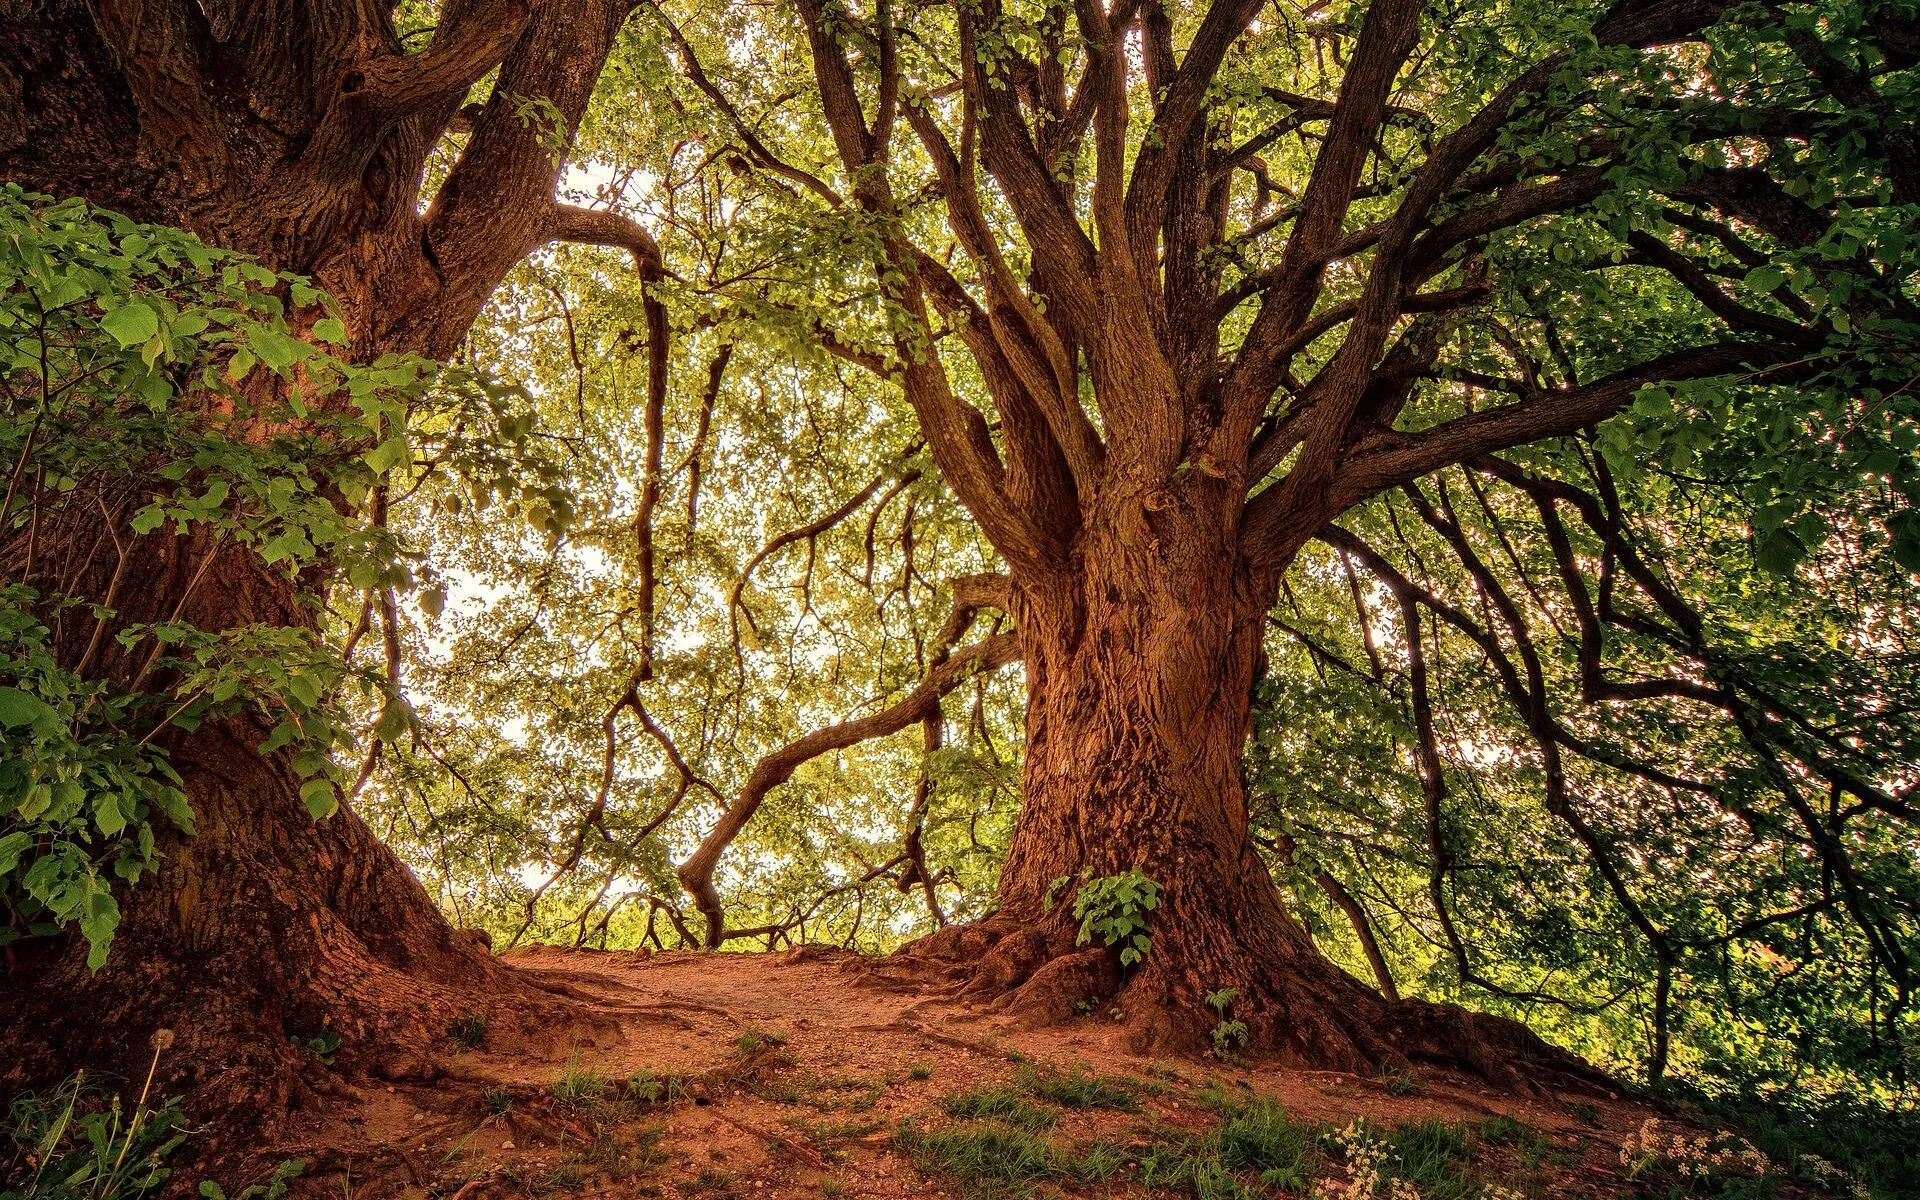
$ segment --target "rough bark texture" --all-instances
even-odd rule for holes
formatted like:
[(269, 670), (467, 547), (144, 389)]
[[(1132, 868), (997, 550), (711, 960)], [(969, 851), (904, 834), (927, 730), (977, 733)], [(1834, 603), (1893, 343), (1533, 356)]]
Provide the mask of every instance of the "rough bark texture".
[[(137, 218), (175, 224), (276, 267), (308, 274), (338, 299), (358, 359), (398, 350), (447, 357), (508, 269), (547, 239), (573, 236), (650, 251), (645, 233), (610, 212), (584, 221), (551, 201), (560, 161), (553, 144), (575, 128), (628, 5), (602, 0), (448, 0), (425, 48), (403, 46), (387, 6), (354, 0), (264, 4), (5, 0), (0, 3), (0, 175), (53, 195), (79, 195)], [(324, 1080), (315, 1055), (291, 1039), (338, 1035), (340, 1065), (390, 1076), (431, 1072), (430, 1056), (452, 1017), (475, 1009), (506, 1020), (554, 1004), (494, 960), (480, 936), (451, 930), (413, 875), (349, 808), (317, 823), (305, 813), (287, 753), (258, 754), (266, 729), (238, 719), (174, 739), (170, 749), (196, 813), (198, 836), (165, 838), (159, 876), (127, 891), (121, 928), (106, 967), (90, 975), (73, 940), (31, 945), (4, 967), (9, 1002), (0, 1013), (0, 1091), (44, 1084), (82, 1066), (124, 1077), (144, 1068), (153, 1031), (170, 1026), (179, 1040), (161, 1060), (159, 1090), (187, 1093), (192, 1116), (237, 1131), (274, 1132), (309, 1083)], [(210, 631), (247, 623), (310, 624), (293, 582), (239, 553), (217, 556), (195, 586), (187, 581), (202, 559), (189, 539), (147, 538), (119, 605), (123, 621), (161, 619), (190, 590), (185, 618)], [(452, 158), (451, 174), (423, 208), (421, 183), (436, 145)], [(500, 80), (485, 103), (462, 108), (469, 87), (497, 66)], [(468, 134), (464, 145), (442, 141), (455, 122)], [(531, 118), (518, 109), (532, 99), (548, 103)], [(19, 560), (0, 545), (9, 575)]]
[[(1248, 570), (1221, 570), (1235, 533), (1192, 498), (1212, 483), (1139, 497), (1109, 494), (1088, 532), (1078, 578), (1018, 589), (1013, 600), (1029, 679), (1023, 809), (999, 886), (997, 914), (978, 926), (942, 931), (916, 944), (908, 954), (961, 963), (962, 991), (1039, 1022), (1060, 1020), (1113, 1002), (1139, 1051), (1203, 1051), (1220, 1016), (1203, 1002), (1210, 991), (1236, 989), (1230, 1015), (1247, 1024), (1246, 1049), (1287, 1065), (1375, 1073), (1421, 1063), (1460, 1068), (1513, 1088), (1592, 1077), (1583, 1066), (1514, 1023), (1419, 1001), (1390, 1001), (1330, 963), (1286, 909), (1248, 835), (1248, 809), (1240, 772), (1271, 584)], [(1160, 886), (1159, 906), (1150, 916), (1151, 949), (1137, 966), (1123, 969), (1111, 948), (1078, 946), (1071, 902), (1078, 879), (1124, 874), (1137, 867)]]

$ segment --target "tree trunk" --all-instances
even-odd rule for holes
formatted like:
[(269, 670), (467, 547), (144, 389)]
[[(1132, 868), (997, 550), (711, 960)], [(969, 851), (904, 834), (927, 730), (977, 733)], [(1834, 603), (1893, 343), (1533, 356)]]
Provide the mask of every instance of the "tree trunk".
[[(1095, 1006), (1117, 1008), (1140, 1052), (1205, 1050), (1224, 1014), (1207, 1004), (1207, 994), (1234, 989), (1224, 1015), (1247, 1026), (1237, 1048), (1295, 1066), (1372, 1073), (1420, 1062), (1462, 1067), (1504, 1083), (1526, 1086), (1517, 1067), (1530, 1061), (1578, 1076), (1580, 1065), (1514, 1023), (1418, 1001), (1392, 1002), (1327, 961), (1286, 908), (1249, 836), (1247, 802), (1240, 771), (1272, 585), (1238, 563), (1233, 528), (1218, 519), (1202, 485), (1103, 499), (1088, 526), (1077, 576), (1016, 587), (1014, 605), (1029, 681), (1023, 805), (1000, 883), (997, 912), (978, 926), (941, 931), (921, 941), (914, 953), (970, 961), (966, 992), (1038, 1021), (1061, 1020)], [(1137, 870), (1158, 884), (1158, 907), (1148, 914), (1150, 950), (1131, 968), (1097, 938), (1079, 947), (1072, 900), (1083, 880)]]
[[(79, 195), (139, 219), (183, 226), (211, 243), (257, 255), (267, 266), (309, 274), (339, 302), (355, 360), (399, 350), (447, 358), (506, 272), (554, 233), (555, 138), (575, 128), (629, 4), (604, 0), (448, 0), (424, 49), (403, 46), (388, 7), (324, 1), (288, 6), (0, 0), (0, 176), (58, 196)], [(491, 957), (483, 936), (452, 930), (419, 883), (349, 807), (315, 822), (302, 804), (288, 751), (260, 754), (265, 727), (236, 718), (167, 741), (199, 826), (197, 836), (162, 835), (159, 874), (123, 891), (123, 919), (105, 967), (89, 974), (77, 936), (25, 945), (1, 964), (8, 1002), (0, 1014), (0, 1090), (42, 1086), (82, 1067), (137, 1081), (156, 1029), (171, 1028), (176, 1042), (161, 1058), (156, 1092), (186, 1094), (193, 1119), (223, 1129), (227, 1149), (276, 1131), (309, 1082), (327, 1086), (315, 1050), (337, 1039), (340, 1065), (386, 1077), (424, 1074), (451, 1018), (471, 1010), (510, 1022), (558, 1004)], [(222, 553), (193, 585), (185, 568), (200, 561), (190, 540), (145, 537), (117, 606), (122, 623), (164, 619), (184, 589), (192, 594), (184, 618), (209, 632), (251, 623), (311, 627), (294, 582), (243, 553)], [(467, 141), (430, 205), (421, 202), (426, 163), (474, 82), (498, 69), (491, 99), (466, 111)], [(528, 97), (547, 102), (564, 127), (553, 129), (517, 111)], [(20, 559), (0, 540), (0, 568), (12, 574)], [(60, 647), (69, 666), (84, 656), (72, 645)]]
[[(301, 800), (290, 749), (261, 754), (269, 723), (236, 715), (163, 740), (195, 815), (194, 836), (155, 824), (163, 862), (157, 874), (121, 890), (122, 920), (104, 966), (89, 972), (84, 941), (74, 934), (19, 944), (3, 966), (8, 1003), (0, 1013), (0, 1095), (47, 1086), (79, 1070), (138, 1086), (159, 1028), (175, 1035), (155, 1077), (159, 1094), (186, 1095), (194, 1121), (221, 1128), (220, 1153), (233, 1152), (257, 1136), (272, 1137), (313, 1088), (328, 1088), (326, 1059), (353, 1075), (409, 1079), (428, 1075), (452, 1018), (477, 1012), (502, 1031), (536, 1014), (550, 1019), (553, 1004), (490, 954), (483, 935), (451, 929), (419, 882), (348, 806), (316, 822)], [(225, 550), (208, 561), (203, 536), (135, 539), (115, 609), (130, 624), (179, 617), (206, 631), (251, 625), (311, 628), (314, 617), (292, 581), (245, 550)], [(108, 638), (90, 674), (123, 683), (143, 674), (147, 645), (122, 648)], [(43, 562), (63, 545), (86, 545), (93, 532), (76, 517), (41, 528)], [(73, 620), (55, 636), (56, 653), (67, 664), (81, 660), (93, 623)], [(0, 577), (18, 578), (22, 548), (0, 541)], [(106, 592), (105, 561), (77, 589), (97, 598)]]

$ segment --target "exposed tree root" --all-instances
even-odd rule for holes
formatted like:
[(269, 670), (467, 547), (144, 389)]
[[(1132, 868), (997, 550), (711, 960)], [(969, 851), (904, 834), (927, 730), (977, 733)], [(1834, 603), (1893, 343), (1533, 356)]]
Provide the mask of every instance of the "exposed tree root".
[(130, 891), (121, 931), (102, 970), (88, 972), (78, 940), (34, 944), (3, 967), (7, 1004), (0, 1011), (0, 1093), (46, 1088), (82, 1069), (101, 1085), (137, 1091), (151, 1061), (158, 1030), (172, 1033), (155, 1072), (153, 1095), (181, 1097), (194, 1124), (219, 1129), (227, 1145), (277, 1136), (293, 1114), (358, 1079), (427, 1081), (438, 1077), (454, 1020), (477, 1016), (493, 1038), (546, 1037), (584, 1011), (496, 960), (480, 935), (450, 928), (412, 875), (350, 810), (315, 823), (299, 804), (296, 781), (278, 760), (252, 751), (253, 730), (235, 730), (230, 736), (202, 735), (184, 761), (194, 777), (199, 836), (173, 840), (160, 876)]
[[(1544, 1041), (1517, 1021), (1411, 998), (1390, 1002), (1310, 949), (1303, 953), (1270, 952), (1244, 973), (1229, 972), (1216, 959), (1211, 968), (1222, 978), (1237, 974), (1239, 981), (1227, 1014), (1246, 1028), (1230, 1045), (1231, 1053), (1292, 1068), (1332, 1070), (1365, 1075), (1389, 1075), (1423, 1067), (1462, 1072), (1516, 1094), (1536, 1094), (1552, 1090), (1597, 1091), (1616, 1086), (1585, 1061)], [(993, 918), (975, 924), (945, 928), (882, 960), (848, 964), (879, 982), (917, 986), (1016, 1017), (1023, 1026), (1059, 1023), (1094, 1012), (1117, 1017), (1135, 1053), (1197, 1055), (1215, 1051), (1210, 1032), (1222, 1021), (1193, 972), (1152, 956), (1135, 971), (1123, 974), (1112, 951), (1075, 946), (1071, 931), (1058, 922), (1023, 922)]]

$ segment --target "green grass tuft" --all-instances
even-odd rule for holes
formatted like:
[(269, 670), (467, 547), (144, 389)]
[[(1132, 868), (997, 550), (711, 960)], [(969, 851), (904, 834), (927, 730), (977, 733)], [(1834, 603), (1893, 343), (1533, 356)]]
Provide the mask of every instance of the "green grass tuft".
[(451, 1020), (446, 1033), (449, 1039), (466, 1048), (475, 1049), (482, 1047), (485, 1043), (488, 1025), (486, 1017), (480, 1013), (469, 1012)]
[(949, 1175), (959, 1184), (963, 1195), (984, 1198), (1029, 1195), (1037, 1183), (1073, 1186), (1102, 1182), (1117, 1175), (1127, 1164), (1127, 1155), (1112, 1145), (1097, 1142), (1074, 1153), (1030, 1132), (995, 1122), (970, 1122), (947, 1130), (927, 1130), (910, 1118), (896, 1127), (892, 1144), (921, 1170)]
[(994, 1120), (1013, 1127), (1033, 1131), (1049, 1129), (1057, 1122), (1057, 1113), (1026, 1100), (1021, 1093), (1011, 1087), (999, 1086), (945, 1094), (940, 1099), (941, 1108), (949, 1115), (957, 1118)]
[(1422, 1200), (1477, 1200), (1484, 1187), (1468, 1170), (1470, 1159), (1467, 1136), (1460, 1127), (1433, 1120), (1397, 1124), (1386, 1138), (1392, 1153), (1387, 1165), (1392, 1174), (1413, 1184), (1419, 1189)]
[(1326, 1132), (1322, 1125), (1295, 1120), (1280, 1106), (1265, 1099), (1246, 1101), (1227, 1114), (1211, 1137), (1212, 1147), (1219, 1160), (1229, 1168), (1254, 1170), (1275, 1176), (1269, 1183), (1302, 1191), (1327, 1165), (1319, 1144)]
[(1031, 1095), (1062, 1107), (1077, 1109), (1103, 1108), (1129, 1112), (1138, 1111), (1139, 1105), (1137, 1094), (1129, 1081), (1117, 1076), (1098, 1076), (1082, 1070), (1066, 1073), (1023, 1067), (1018, 1076), (1019, 1085)]
[(595, 1069), (579, 1065), (577, 1057), (549, 1088), (555, 1101), (571, 1107), (582, 1108), (596, 1107), (607, 1099), (610, 1088), (609, 1082), (605, 1075)]

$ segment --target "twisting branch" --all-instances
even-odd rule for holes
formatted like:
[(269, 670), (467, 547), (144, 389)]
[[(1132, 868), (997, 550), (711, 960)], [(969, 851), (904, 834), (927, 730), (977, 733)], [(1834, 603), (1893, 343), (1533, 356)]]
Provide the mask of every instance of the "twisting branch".
[[(647, 229), (635, 220), (617, 212), (554, 203), (546, 227), (547, 239), (626, 249), (632, 257), (641, 280), (648, 356), (647, 386), (643, 414), (645, 445), (641, 493), (633, 521), (637, 554), (638, 606), (643, 626), (638, 681), (652, 680), (655, 668), (657, 571), (652, 520), (660, 499), (665, 435), (665, 407), (669, 383), (670, 325), (666, 306), (655, 290), (665, 275), (660, 247)], [(724, 371), (725, 358), (719, 358), (717, 370)]]
[(382, 140), (402, 122), (435, 106), (451, 111), (476, 82), (497, 66), (517, 40), (530, 12), (528, 0), (479, 0), (473, 4), (448, 5), (449, 19), (440, 23), (428, 48), (417, 55), (383, 54), (353, 66), (341, 74), (334, 97), (301, 158), (318, 178), (343, 182), (357, 178), (380, 147)]
[[(978, 675), (1019, 659), (1019, 644), (1013, 632), (1001, 632), (941, 658), (906, 696), (878, 712), (814, 731), (762, 757), (736, 799), (695, 851), (676, 869), (680, 881), (706, 919), (706, 945), (717, 947), (726, 935), (723, 903), (713, 883), (713, 874), (722, 856), (755, 814), (769, 792), (788, 780), (799, 767), (822, 755), (894, 733), (937, 713), (940, 698)], [(937, 640), (940, 646), (949, 646), (965, 632), (979, 606), (1001, 602), (997, 576), (975, 576), (956, 581), (954, 607)]]

